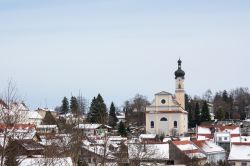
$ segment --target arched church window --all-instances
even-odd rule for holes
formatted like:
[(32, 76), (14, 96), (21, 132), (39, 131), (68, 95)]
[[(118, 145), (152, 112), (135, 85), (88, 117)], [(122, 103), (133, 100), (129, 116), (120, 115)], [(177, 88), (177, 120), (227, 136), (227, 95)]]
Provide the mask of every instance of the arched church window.
[(181, 84), (177, 85), (180, 87), (177, 88), (181, 89)]
[(177, 128), (177, 121), (174, 121), (174, 128)]
[(164, 117), (159, 120), (161, 121), (167, 121), (167, 118)]
[(154, 121), (151, 121), (150, 123), (150, 127), (153, 128), (154, 128)]

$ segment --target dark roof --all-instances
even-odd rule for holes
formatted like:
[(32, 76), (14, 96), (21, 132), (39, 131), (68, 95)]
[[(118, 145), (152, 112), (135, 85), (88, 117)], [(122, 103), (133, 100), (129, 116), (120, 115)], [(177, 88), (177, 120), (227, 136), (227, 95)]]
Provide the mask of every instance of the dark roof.
[(176, 78), (180, 77), (184, 79), (185, 73), (181, 68), (181, 64), (182, 62), (179, 58), (178, 63), (178, 68), (175, 72), (175, 78)]

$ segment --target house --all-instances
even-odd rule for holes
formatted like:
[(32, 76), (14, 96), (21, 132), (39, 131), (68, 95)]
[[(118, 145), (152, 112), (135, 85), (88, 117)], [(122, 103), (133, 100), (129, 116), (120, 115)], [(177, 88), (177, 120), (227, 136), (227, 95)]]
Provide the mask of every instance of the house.
[(151, 105), (147, 107), (146, 108), (146, 133), (150, 134), (167, 135), (173, 136), (178, 135), (183, 135), (187, 133), (188, 129), (188, 113), (185, 109), (185, 102), (184, 79), (185, 73), (181, 68), (181, 60), (178, 60), (178, 68), (175, 72), (175, 85), (176, 83), (175, 96), (170, 93), (163, 91), (156, 93), (153, 101)]
[(236, 143), (232, 143), (231, 148), (231, 149), (228, 159), (228, 163), (232, 166), (250, 166), (250, 143), (238, 142)]
[(117, 116), (118, 122), (117, 123), (123, 122), (124, 124), (126, 120), (125, 115), (124, 113), (120, 112), (119, 113)]
[(39, 155), (43, 155), (44, 153), (44, 147), (38, 143), (33, 140), (29, 139), (25, 139), (27, 140), (15, 140), (10, 142), (11, 145), (9, 146), (13, 147), (13, 151), (14, 150), (17, 152), (18, 156), (28, 156)]
[(169, 158), (174, 161), (174, 164), (191, 164), (193, 165), (194, 163), (198, 164), (203, 165), (207, 162), (207, 158), (205, 153), (197, 146), (192, 142), (190, 141), (170, 141), (170, 146), (169, 144), (170, 152), (171, 152)]
[(99, 139), (100, 140), (94, 139), (89, 139), (87, 140), (83, 140), (82, 143), (81, 154), (78, 154), (81, 156), (81, 160), (84, 160), (89, 166), (96, 165), (99, 163), (107, 162), (110, 163), (114, 163), (111, 165), (117, 165), (116, 160), (116, 156), (113, 155), (112, 151), (109, 150), (109, 146), (108, 145), (107, 140)]
[(107, 133), (111, 131), (112, 127), (108, 126), (109, 125), (97, 124), (80, 124), (74, 127), (76, 129), (81, 130), (82, 133), (87, 136), (100, 136), (102, 137), (106, 135), (106, 133)]
[(128, 157), (130, 165), (138, 165), (143, 163), (145, 164), (146, 163), (151, 165), (156, 163), (159, 164), (167, 164), (172, 162), (170, 161), (169, 160), (169, 144), (167, 143), (143, 143), (140, 142), (136, 143), (128, 143)]
[(37, 132), (41, 134), (52, 133), (58, 133), (58, 129), (57, 125), (37, 125), (36, 128)]
[(243, 126), (242, 130), (242, 134), (249, 135), (250, 135), (250, 119), (246, 119), (245, 121), (244, 119), (242, 126)]
[(226, 151), (221, 147), (215, 144), (214, 142), (206, 140), (203, 140), (199, 141), (192, 141), (193, 143), (203, 151), (207, 158), (207, 161), (210, 163), (216, 163), (220, 161), (225, 161), (226, 159)]
[(36, 110), (34, 111), (37, 112), (42, 118), (42, 120), (45, 116), (47, 111), (50, 111), (53, 117), (56, 118), (58, 116), (58, 112), (54, 111), (56, 110), (45, 108), (39, 108)]
[(205, 140), (212, 140), (218, 145), (222, 147), (228, 152), (230, 151), (230, 147), (231, 139), (234, 137), (238, 137), (241, 135), (240, 128), (238, 125), (200, 125), (202, 126), (197, 126), (196, 131), (197, 129), (197, 139), (200, 140), (202, 136), (204, 138), (201, 139)]

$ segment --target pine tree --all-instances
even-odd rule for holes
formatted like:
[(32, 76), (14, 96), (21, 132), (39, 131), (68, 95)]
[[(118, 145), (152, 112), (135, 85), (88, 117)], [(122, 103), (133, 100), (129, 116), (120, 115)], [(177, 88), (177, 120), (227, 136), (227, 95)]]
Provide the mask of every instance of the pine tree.
[(42, 124), (47, 125), (55, 125), (56, 124), (56, 120), (55, 119), (51, 113), (50, 111), (46, 111), (46, 113), (44, 119), (42, 120)]
[(203, 104), (201, 114), (201, 120), (202, 122), (209, 121), (211, 120), (208, 106), (206, 101), (204, 101)]
[(200, 125), (200, 111), (199, 104), (200, 103), (196, 102), (195, 107), (195, 123), (198, 125)]
[(69, 111), (69, 103), (67, 98), (65, 96), (62, 101), (61, 112), (63, 114), (67, 114)]
[(110, 126), (114, 128), (116, 125), (118, 121), (116, 114), (116, 109), (113, 102), (112, 102), (110, 107), (109, 114), (109, 120), (108, 118), (109, 122), (108, 120), (109, 127)]
[(219, 120), (223, 120), (225, 116), (225, 114), (224, 110), (220, 107), (216, 113), (216, 118)]
[(96, 98), (94, 97), (91, 103), (90, 109), (88, 115), (88, 120), (90, 123), (94, 123), (107, 124), (107, 120), (108, 116), (107, 118), (108, 115), (106, 106), (102, 97), (99, 93), (98, 96)]
[(71, 113), (76, 115), (77, 114), (79, 113), (79, 107), (77, 99), (75, 96), (72, 96), (70, 101), (70, 105)]
[(118, 126), (118, 133), (122, 136), (126, 136), (127, 134), (126, 127), (125, 129), (125, 125), (121, 120)]

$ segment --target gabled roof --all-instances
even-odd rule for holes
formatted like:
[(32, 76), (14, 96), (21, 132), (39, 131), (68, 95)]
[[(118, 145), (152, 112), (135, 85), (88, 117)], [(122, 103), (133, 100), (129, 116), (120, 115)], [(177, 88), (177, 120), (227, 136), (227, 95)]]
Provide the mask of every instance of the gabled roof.
[(161, 92), (154, 94), (157, 95), (173, 95), (170, 93), (165, 91), (161, 91)]
[(211, 141), (208, 141), (203, 140), (199, 141), (192, 141), (192, 142), (206, 153), (212, 153), (221, 152), (225, 152), (225, 150), (221, 147), (217, 145)]
[(233, 161), (237, 160), (238, 161), (250, 161), (250, 143), (233, 143), (231, 147), (231, 150), (228, 158), (229, 162), (230, 160)]
[(172, 141), (173, 144), (180, 150), (185, 153), (188, 157), (192, 159), (194, 157), (201, 159), (205, 159), (206, 157), (206, 156), (193, 142), (189, 141)]

